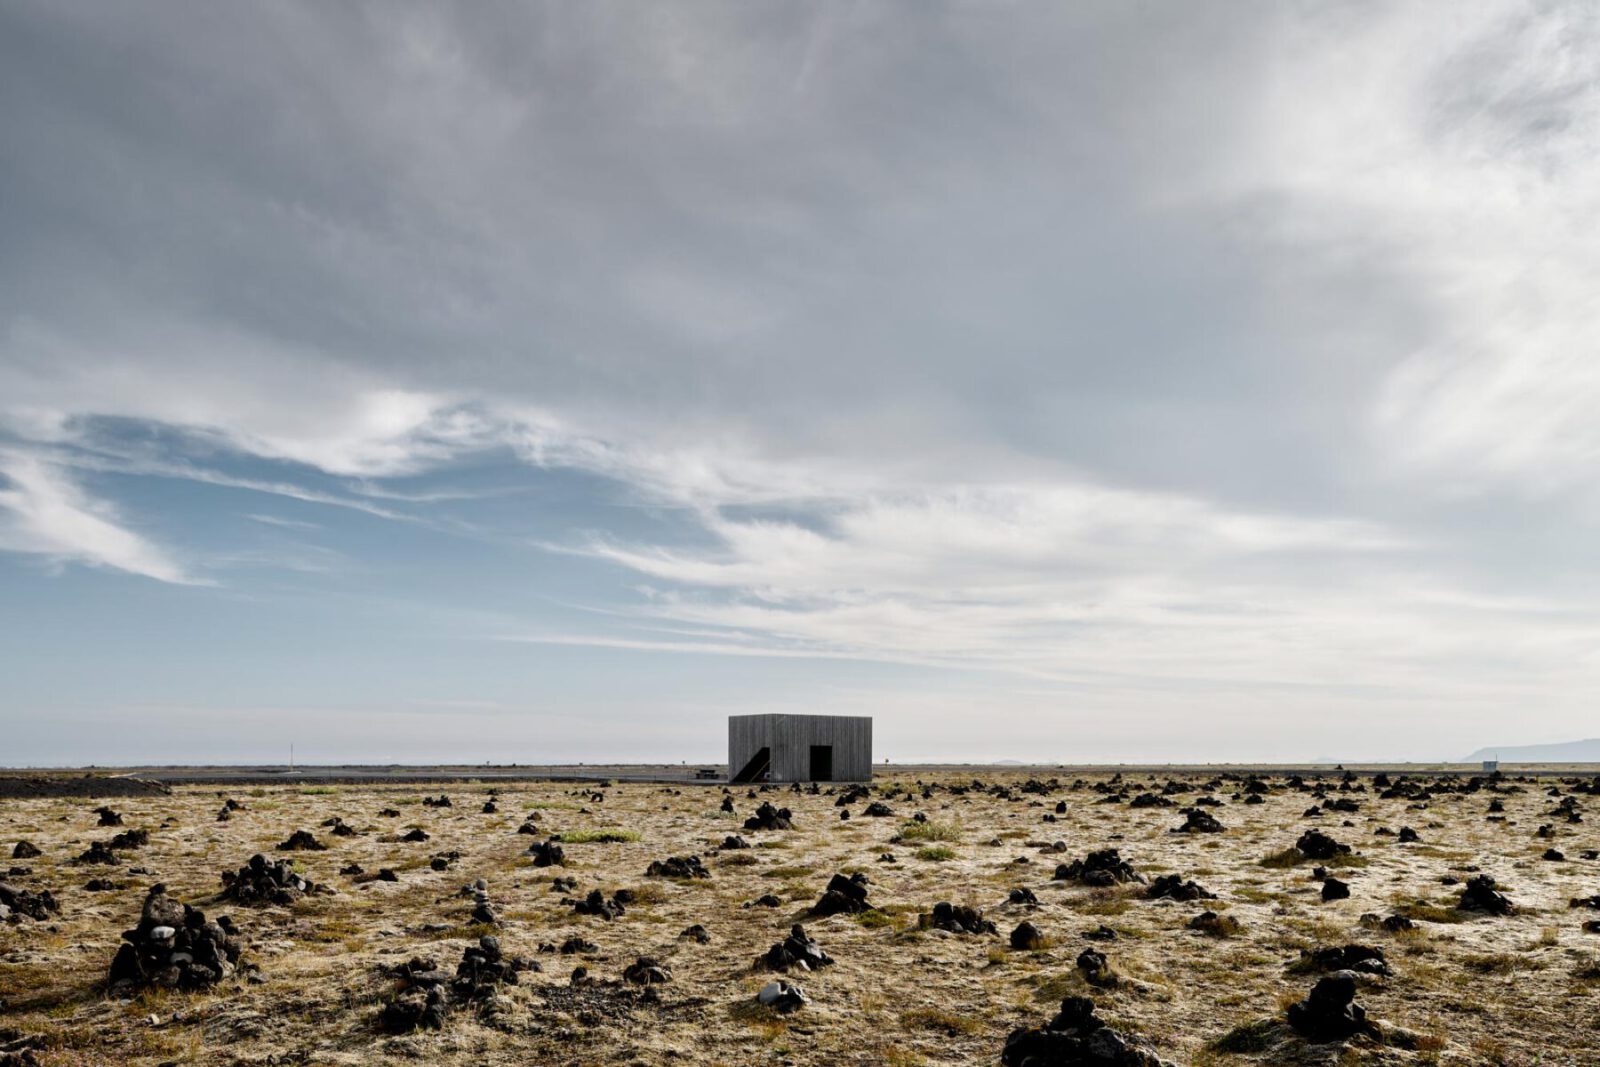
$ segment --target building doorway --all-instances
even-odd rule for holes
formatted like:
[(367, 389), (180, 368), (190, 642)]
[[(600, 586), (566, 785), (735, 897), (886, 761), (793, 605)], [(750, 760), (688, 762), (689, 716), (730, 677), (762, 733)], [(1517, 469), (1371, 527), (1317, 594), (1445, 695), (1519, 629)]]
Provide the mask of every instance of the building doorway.
[(833, 747), (829, 745), (811, 745), (810, 750), (810, 780), (817, 782), (833, 781)]

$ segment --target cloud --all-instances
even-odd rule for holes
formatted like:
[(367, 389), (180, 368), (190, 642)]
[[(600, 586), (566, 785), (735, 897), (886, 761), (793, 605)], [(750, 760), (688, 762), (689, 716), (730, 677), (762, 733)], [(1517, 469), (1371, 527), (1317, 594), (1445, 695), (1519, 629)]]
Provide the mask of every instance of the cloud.
[(0, 548), (15, 552), (41, 555), (56, 561), (72, 561), (118, 570), (174, 584), (199, 585), (211, 583), (190, 575), (176, 559), (124, 525), (110, 506), (88, 498), (62, 469), (21, 451), (0, 451), (0, 539)]
[[(1539, 700), (1571, 708), (1590, 684), (1593, 486), (1600, 464), (1596, 218), (1600, 29), (1588, 4), (1462, 3), (1444, 20), (1427, 8), (1244, 3), (1149, 12), (1128, 4), (1041, 7), (703, 4), (638, 12), (602, 1), (556, 8), (368, 10), (282, 3), (221, 16), (175, 5), (95, 12), (21, 0), (0, 18), (0, 437), (21, 471), (6, 484), (5, 548), (182, 581), (192, 569), (129, 527), (125, 474), (244, 489), (423, 527), (563, 551), (608, 609), (590, 632), (528, 625), (538, 639), (791, 660), (815, 657), (1004, 673), (1008, 683), (1089, 689), (1120, 710), (1249, 686), (1257, 707), (1356, 692), (1386, 709)], [(495, 483), (513, 491), (557, 470), (635, 515), (556, 495), (502, 508), (458, 472), (493, 462)], [(613, 604), (617, 574), (640, 587), (630, 603)]]

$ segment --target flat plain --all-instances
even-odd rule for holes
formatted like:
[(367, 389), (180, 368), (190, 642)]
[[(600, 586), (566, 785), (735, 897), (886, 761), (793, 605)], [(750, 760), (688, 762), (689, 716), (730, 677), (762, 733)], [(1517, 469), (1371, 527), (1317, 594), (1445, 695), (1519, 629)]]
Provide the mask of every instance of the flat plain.
[[(0, 800), (0, 867), (15, 890), (52, 892), (59, 911), (0, 923), (0, 1048), (44, 1064), (536, 1064), (996, 1064), (1009, 1032), (1046, 1021), (1066, 995), (1091, 995), (1103, 1020), (1174, 1064), (1600, 1064), (1600, 935), (1583, 929), (1599, 912), (1570, 903), (1600, 893), (1600, 861), (1581, 857), (1600, 843), (1584, 816), (1590, 778), (1388, 779), (1199, 773), (1121, 775), (984, 769), (879, 776), (869, 795), (839, 806), (843, 785), (812, 791), (629, 782), (458, 782), (432, 788), (418, 784), (177, 786), (169, 794), (107, 799), (48, 797)], [(238, 972), (205, 989), (107, 996), (107, 968), (154, 883), (210, 916), (230, 915), (245, 945)], [(538, 963), (501, 989), (492, 1012), (457, 1003), (440, 1028), (393, 1034), (378, 1019), (402, 985), (392, 969), (418, 956), (451, 973), (483, 934), (498, 936), (505, 955)], [(1353, 943), (1380, 949), (1392, 975), (1363, 975), (1357, 1000), (1390, 1038), (1312, 1045), (1281, 1024), (1285, 1010), (1318, 980), (1304, 953)], [(755, 1003), (756, 993), (776, 976), (753, 965), (798, 922), (835, 963), (782, 977), (802, 986), (809, 1003), (786, 1015)], [(280, 905), (221, 900), (222, 877), (259, 853), (333, 889)], [(1098, 887), (1055, 877), (1058, 866), (1111, 847), (1145, 879)], [(869, 912), (810, 916), (833, 875), (867, 877)], [(942, 901), (980, 909), (997, 933), (948, 933), (920, 919)], [(1457, 909), (1465, 882), (1486, 872), (1515, 909), (1499, 916)], [(128, 828), (148, 830), (148, 842), (101, 866), (76, 862), (87, 849)], [(1326, 863), (1300, 857), (1292, 847), (1311, 828), (1351, 847)], [(1150, 899), (1150, 883), (1163, 874), (1198, 883), (1216, 899)], [(576, 913), (572, 901), (628, 889), (633, 900), (613, 919)], [(742, 824), (764, 801), (791, 811), (793, 830), (746, 830)], [(1115, 986), (1092, 985), (1077, 960), (1087, 948), (1104, 954), (1117, 975)], [(710, 877), (649, 876), (651, 862), (698, 856)], [(653, 959), (671, 980), (646, 987), (622, 980), (640, 956)], [(1175, 833), (1200, 796), (1222, 832)], [(483, 878), (499, 924), (474, 923), (471, 883)], [(1043, 948), (1012, 949), (1006, 936), (1024, 920), (1044, 934)], [(558, 837), (565, 863), (537, 868), (528, 847)], [(1324, 901), (1318, 866), (1350, 886), (1349, 898)], [(310, 831), (325, 851), (277, 851), (295, 830)], [(1204, 933), (1189, 924), (1206, 910), (1232, 922)], [(121, 828), (99, 826), (101, 803), (120, 814)], [(1038, 903), (1009, 903), (1011, 889), (1029, 889)], [(728, 835), (741, 835), (752, 848), (722, 849)], [(228, 798), (240, 805), (225, 822), (217, 814)], [(40, 854), (10, 859), (21, 840)], [(699, 924), (709, 940), (681, 936)], [(871, 801), (893, 813), (866, 816)]]

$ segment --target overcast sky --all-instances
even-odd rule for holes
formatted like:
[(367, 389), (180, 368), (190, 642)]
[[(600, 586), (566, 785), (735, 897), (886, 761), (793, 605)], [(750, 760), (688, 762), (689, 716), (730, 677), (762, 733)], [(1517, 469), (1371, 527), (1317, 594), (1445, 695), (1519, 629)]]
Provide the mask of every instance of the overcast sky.
[(1600, 669), (1600, 9), (1590, 3), (1008, 3), (86, 4), (0, 0), (0, 764), (284, 759), (291, 741), (304, 761), (719, 759), (729, 712), (803, 711), (875, 714), (879, 759), (1222, 760), (1458, 756), (1480, 746), (1592, 737)]

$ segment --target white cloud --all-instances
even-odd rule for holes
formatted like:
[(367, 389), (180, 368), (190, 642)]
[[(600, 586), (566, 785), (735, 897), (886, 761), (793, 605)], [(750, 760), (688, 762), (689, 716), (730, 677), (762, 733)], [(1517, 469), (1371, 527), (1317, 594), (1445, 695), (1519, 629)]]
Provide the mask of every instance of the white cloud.
[(18, 450), (0, 451), (0, 521), (0, 548), (114, 569), (175, 584), (210, 584), (189, 574), (171, 555), (123, 525), (109, 505), (88, 498), (62, 469)]

